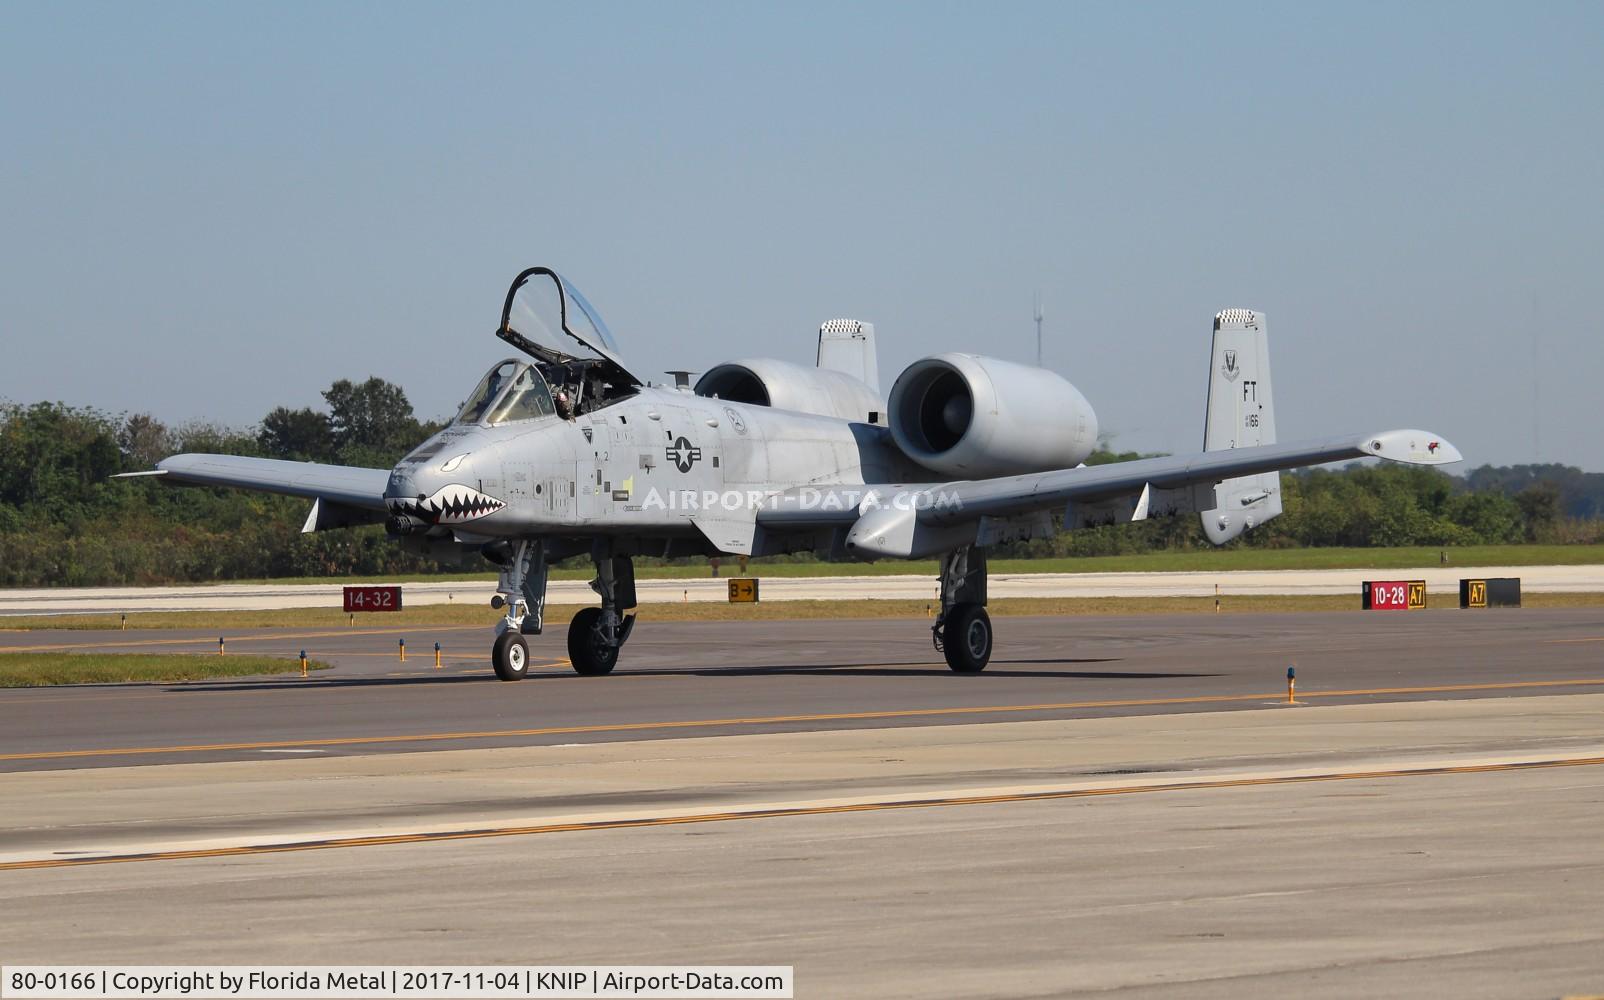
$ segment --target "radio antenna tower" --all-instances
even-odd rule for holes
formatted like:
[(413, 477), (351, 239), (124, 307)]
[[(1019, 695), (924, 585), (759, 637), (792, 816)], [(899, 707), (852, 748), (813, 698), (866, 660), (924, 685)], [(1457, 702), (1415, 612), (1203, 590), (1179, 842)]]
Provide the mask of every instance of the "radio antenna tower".
[(1042, 332), (1044, 316), (1039, 289), (1035, 294), (1034, 305), (1034, 320), (1036, 328), (1036, 367), (1043, 367), (1043, 345)]

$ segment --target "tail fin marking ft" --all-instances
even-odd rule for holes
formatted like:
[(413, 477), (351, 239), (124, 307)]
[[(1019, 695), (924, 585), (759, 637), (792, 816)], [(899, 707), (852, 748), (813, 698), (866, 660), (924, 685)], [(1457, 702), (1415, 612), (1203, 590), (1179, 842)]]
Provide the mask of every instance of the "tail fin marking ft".
[[(1217, 314), (1214, 321), (1204, 442), (1205, 452), (1275, 443), (1275, 422), (1264, 314), (1245, 309), (1228, 309)], [(1222, 481), (1215, 489), (1215, 509), (1201, 512), (1202, 527), (1212, 543), (1219, 545), (1282, 513), (1279, 473), (1271, 472)]]

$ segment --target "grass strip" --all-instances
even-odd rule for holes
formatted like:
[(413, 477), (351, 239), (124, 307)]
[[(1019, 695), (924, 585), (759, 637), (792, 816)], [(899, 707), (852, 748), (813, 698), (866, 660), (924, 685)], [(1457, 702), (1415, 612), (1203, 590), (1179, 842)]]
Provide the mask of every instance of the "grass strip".
[[(98, 683), (177, 682), (217, 678), (300, 673), (299, 659), (251, 655), (25, 653), (0, 653), (0, 687), (31, 687)], [(330, 665), (320, 661), (309, 661), (309, 670), (326, 670)]]

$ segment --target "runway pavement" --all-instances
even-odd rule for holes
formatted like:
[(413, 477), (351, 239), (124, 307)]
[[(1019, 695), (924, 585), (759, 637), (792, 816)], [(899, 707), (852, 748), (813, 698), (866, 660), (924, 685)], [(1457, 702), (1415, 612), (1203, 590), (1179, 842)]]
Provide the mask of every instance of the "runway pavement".
[[(1568, 566), (1480, 567), (1433, 567), (1413, 570), (1381, 569), (1135, 573), (993, 573), (988, 580), (990, 597), (1213, 597), (1217, 586), (1226, 596), (1358, 594), (1362, 580), (1426, 579), (1430, 593), (1450, 605), (1456, 600), (1460, 578), (1520, 577), (1525, 592), (1604, 593), (1604, 564)], [(341, 606), (341, 584), (231, 584), (166, 587), (0, 589), (0, 616), (49, 614), (128, 613), (147, 611), (242, 610)], [(822, 600), (929, 599), (940, 594), (933, 575), (802, 577), (760, 576), (763, 601)], [(700, 577), (695, 579), (639, 580), (636, 588), (641, 603), (727, 602), (727, 578)], [(495, 593), (494, 580), (404, 583), (406, 606), (458, 603), (487, 604)], [(547, 595), (552, 604), (593, 603), (594, 594), (583, 580), (552, 580)]]
[[(794, 964), (798, 996), (1036, 996), (1102, 992), (1125, 996), (1558, 996), (1604, 992), (1604, 854), (1597, 837), (1604, 799), (1604, 615), (1597, 608), (1511, 611), (998, 619), (999, 651), (985, 674), (953, 676), (929, 646), (926, 620), (640, 624), (613, 677), (579, 678), (554, 654), (532, 679), (507, 685), (489, 675), (485, 629), (407, 630), (408, 663), (397, 663), (394, 629), (270, 630), (228, 638), (231, 652), (312, 652), (337, 666), (315, 677), (0, 691), (0, 958), (6, 962)], [(214, 634), (0, 632), (0, 647), (209, 651)], [(1297, 662), (1297, 705), (1285, 705), (1285, 670)], [(563, 649), (556, 634), (536, 640), (536, 655)]]
[[(1604, 610), (1526, 609), (1506, 611), (1042, 618), (998, 618), (995, 659), (981, 676), (954, 676), (931, 646), (926, 619), (653, 624), (646, 613), (611, 677), (579, 678), (566, 664), (561, 628), (532, 640), (533, 676), (512, 685), (495, 680), (488, 663), (489, 629), (460, 627), (268, 629), (228, 636), (229, 651), (294, 656), (301, 649), (336, 666), (304, 680), (296, 676), (155, 685), (0, 690), (0, 770), (127, 765), (154, 761), (244, 759), (296, 749), (328, 755), (784, 731), (1230, 710), (1252, 707), (1284, 693), (1286, 667), (1296, 665), (1301, 695), (1321, 703), (1486, 696), (1604, 688)], [(0, 633), (0, 649), (201, 652), (216, 650), (212, 633), (129, 631)], [(443, 645), (442, 670), (433, 669), (433, 643)], [(405, 665), (397, 657), (402, 637), (410, 650)]]

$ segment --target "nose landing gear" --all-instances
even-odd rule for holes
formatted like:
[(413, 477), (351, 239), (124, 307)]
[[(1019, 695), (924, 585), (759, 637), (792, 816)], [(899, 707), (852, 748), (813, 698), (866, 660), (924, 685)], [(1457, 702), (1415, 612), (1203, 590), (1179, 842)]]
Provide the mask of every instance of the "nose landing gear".
[(498, 678), (504, 681), (513, 681), (522, 679), (528, 672), (528, 647), (523, 635), (516, 631), (506, 631), (496, 638), (492, 652), (492, 664)]
[(504, 618), (497, 626), (498, 635), (492, 650), (492, 664), (498, 678), (505, 681), (521, 680), (527, 674), (529, 656), (526, 635), (538, 635), (542, 630), (547, 574), (545, 543), (537, 539), (517, 542), (510, 551), (493, 554), (486, 549), (486, 555), (501, 566), (496, 597), (491, 600), (492, 607), (507, 610)]

